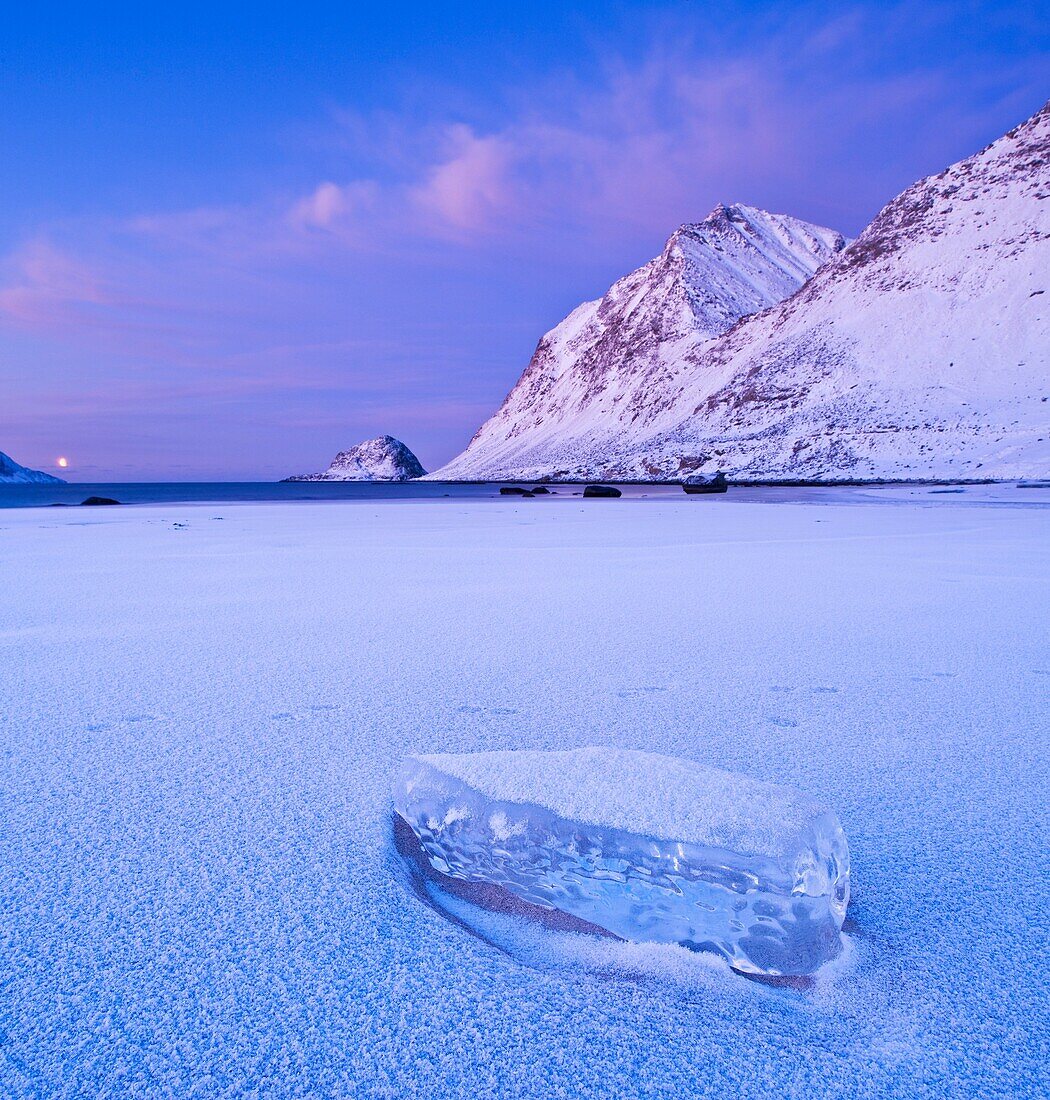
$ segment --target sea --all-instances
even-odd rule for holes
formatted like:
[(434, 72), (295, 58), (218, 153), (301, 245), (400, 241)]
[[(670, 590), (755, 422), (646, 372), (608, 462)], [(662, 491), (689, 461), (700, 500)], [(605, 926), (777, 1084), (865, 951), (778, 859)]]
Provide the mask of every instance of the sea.
[(105, 497), (126, 504), (206, 503), (229, 502), (280, 502), (439, 498), (454, 495), (461, 497), (481, 497), (498, 495), (498, 485), (448, 485), (430, 482), (170, 482), (166, 483), (76, 483), (54, 484), (0, 484), (0, 508), (64, 505), (78, 505), (91, 496)]
[[(92, 496), (105, 497), (126, 505), (256, 502), (335, 502), (353, 500), (384, 501), (452, 498), (463, 500), (501, 499), (500, 487), (511, 483), (411, 482), (219, 482), (0, 484), (0, 509), (79, 505)], [(733, 485), (725, 496), (686, 496), (679, 484), (614, 483), (625, 499), (673, 500), (697, 504), (730, 500), (768, 503), (837, 502), (847, 501), (884, 502), (929, 495), (929, 502), (1045, 504), (1050, 502), (1050, 482), (1034, 483), (1000, 483), (996, 485), (939, 486), (929, 483), (807, 486)], [(552, 497), (582, 497), (584, 484), (557, 484), (545, 486)]]

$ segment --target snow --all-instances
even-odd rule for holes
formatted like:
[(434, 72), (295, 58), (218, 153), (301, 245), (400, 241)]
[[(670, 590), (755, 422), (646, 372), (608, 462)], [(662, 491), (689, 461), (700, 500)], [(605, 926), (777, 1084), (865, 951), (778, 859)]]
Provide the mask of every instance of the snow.
[(495, 752), (424, 755), (408, 762), (409, 783), (440, 783), (440, 775), (462, 782), (492, 802), (536, 803), (561, 817), (672, 841), (683, 841), (776, 858), (790, 854), (789, 849), (810, 820), (826, 811), (799, 791), (660, 754), (591, 746), (571, 752)]
[[(656, 261), (613, 286), (594, 342), (563, 340), (560, 326), (549, 333), (504, 405), (478, 432), (465, 452), (434, 476), (487, 479), (665, 479), (716, 467), (739, 479), (898, 480), (1046, 477), (1050, 472), (1050, 204), (1046, 200), (1046, 163), (1050, 147), (1050, 103), (1028, 121), (972, 157), (913, 185), (891, 201), (851, 246), (828, 257), (802, 287), (769, 284), (770, 298), (747, 298), (735, 255), (714, 251), (695, 269)], [(626, 284), (649, 301), (648, 309), (627, 319), (616, 308), (617, 289)], [(706, 306), (723, 300), (726, 278), (737, 290), (720, 327)], [(706, 311), (694, 316), (679, 303), (703, 299)]]
[[(1040, 956), (1047, 891), (1050, 491), (990, 486), (942, 496), (916, 488), (807, 492), (803, 503), (779, 504), (788, 491), (664, 500), (451, 500), (4, 510), (0, 515), (0, 1094), (15, 1097), (147, 1096), (650, 1097), (1045, 1095), (1049, 997)], [(405, 754), (574, 749), (596, 744), (665, 754), (796, 787), (837, 812), (850, 841), (853, 874), (843, 956), (808, 990), (772, 989), (735, 975), (719, 960), (666, 945), (642, 946), (546, 932), (496, 912), (483, 940), (408, 890), (391, 842), (390, 783)]]
[(632, 942), (670, 943), (718, 953), (743, 972), (776, 976), (809, 974), (842, 952), (840, 932), (848, 900), (849, 854), (836, 816), (796, 790), (659, 754), (594, 746), (565, 752), (508, 751), (410, 756), (393, 787), (395, 811), (414, 833), (424, 852), (412, 858), (451, 879), (491, 887), (553, 913), (564, 913)]

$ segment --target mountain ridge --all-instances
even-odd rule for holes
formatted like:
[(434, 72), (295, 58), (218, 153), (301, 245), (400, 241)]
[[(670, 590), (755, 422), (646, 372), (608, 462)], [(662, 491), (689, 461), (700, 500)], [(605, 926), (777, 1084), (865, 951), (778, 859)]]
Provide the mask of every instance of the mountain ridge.
[[(630, 378), (616, 380), (618, 401), (595, 412), (593, 399), (565, 411), (552, 387), (536, 387), (530, 373), (553, 380), (574, 369), (575, 350), (551, 339), (591, 304), (586, 303), (542, 339), (533, 360), (498, 412), (478, 430), (468, 449), (432, 477), (664, 480), (719, 466), (740, 480), (978, 480), (1042, 475), (1050, 466), (1046, 300), (1050, 297), (1050, 169), (1050, 104), (983, 150), (909, 187), (887, 204), (855, 242), (834, 252), (785, 300), (745, 314), (714, 337), (697, 324), (689, 331), (658, 335), (659, 354), (628, 363)], [(565, 360), (552, 367), (537, 360), (554, 348)], [(648, 272), (660, 257), (625, 279)]]
[[(718, 334), (747, 313), (782, 299), (848, 242), (839, 232), (742, 204), (719, 204), (702, 222), (685, 224), (672, 232), (659, 256), (615, 282), (601, 298), (583, 303), (540, 340), (529, 365), (496, 414), (478, 430), (466, 453), (503, 421), (508, 441), (536, 424), (516, 417), (521, 410), (541, 404), (546, 419), (570, 423), (584, 413), (609, 416), (613, 408), (636, 419), (652, 415), (652, 391), (674, 385), (675, 351), (701, 338)], [(430, 477), (437, 478), (455, 476), (456, 461)]]

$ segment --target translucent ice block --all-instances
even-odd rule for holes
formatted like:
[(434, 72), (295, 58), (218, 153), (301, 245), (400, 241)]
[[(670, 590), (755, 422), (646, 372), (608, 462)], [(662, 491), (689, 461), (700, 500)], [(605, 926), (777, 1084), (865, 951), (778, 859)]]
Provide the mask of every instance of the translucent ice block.
[(500, 888), (533, 905), (563, 912), (631, 941), (674, 943), (721, 954), (738, 970), (761, 975), (803, 975), (838, 954), (849, 889), (849, 848), (836, 816), (799, 791), (674, 758), (636, 751), (590, 748), (563, 752), (520, 751), (412, 756), (405, 761), (394, 787), (395, 810), (413, 830), (434, 872), (453, 879)]

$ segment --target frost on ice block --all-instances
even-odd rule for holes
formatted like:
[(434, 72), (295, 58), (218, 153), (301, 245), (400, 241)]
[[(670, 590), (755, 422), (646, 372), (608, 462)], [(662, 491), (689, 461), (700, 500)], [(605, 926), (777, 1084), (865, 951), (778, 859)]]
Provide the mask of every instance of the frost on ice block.
[(500, 888), (538, 907), (563, 911), (630, 941), (672, 943), (719, 953), (740, 971), (765, 975), (806, 975), (839, 953), (849, 887), (849, 849), (836, 815), (798, 791), (679, 759), (637, 751), (589, 748), (554, 752), (517, 751), (409, 756), (393, 789), (396, 813), (410, 826), (433, 870), (452, 879)]

